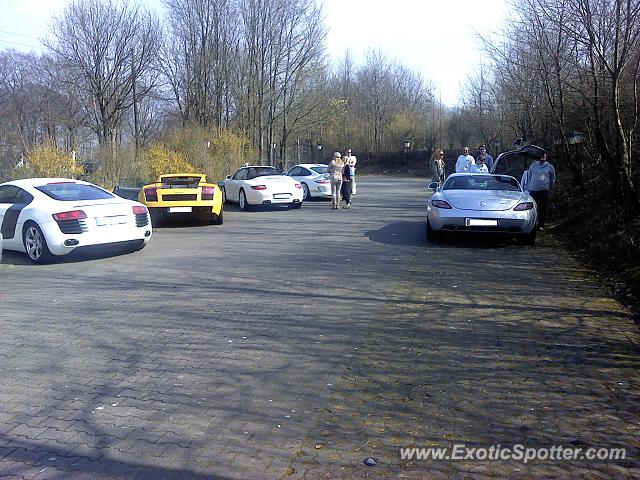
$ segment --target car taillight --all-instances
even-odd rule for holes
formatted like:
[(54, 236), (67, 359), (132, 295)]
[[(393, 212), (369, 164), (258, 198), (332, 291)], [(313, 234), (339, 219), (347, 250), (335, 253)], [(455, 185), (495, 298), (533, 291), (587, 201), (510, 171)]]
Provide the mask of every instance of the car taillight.
[(57, 221), (74, 220), (86, 219), (87, 217), (86, 213), (81, 210), (73, 210), (75, 211), (70, 211), (53, 214), (53, 218)]
[(202, 187), (201, 195), (201, 199), (204, 200), (213, 200), (215, 193), (215, 187)]
[(157, 194), (157, 190), (154, 186), (154, 188), (150, 188), (144, 189), (144, 195), (147, 201), (156, 202), (158, 199)]
[(518, 204), (514, 209), (514, 211), (523, 211), (533, 209), (534, 205), (533, 202), (525, 202)]
[(319, 180), (315, 180), (315, 183), (322, 184), (329, 184), (330, 182), (331, 181), (326, 179), (323, 179)]
[(142, 206), (134, 205), (132, 208), (133, 212), (135, 215), (142, 214), (147, 214), (147, 210), (146, 207)]
[(266, 185), (258, 185), (256, 186), (252, 186), (251, 188), (255, 190), (265, 190), (267, 189)]
[(302, 189), (302, 185), (298, 183), (296, 183), (295, 186), (296, 188), (301, 189)]
[(447, 202), (443, 200), (437, 200), (437, 199), (431, 201), (432, 206), (434, 207), (446, 209), (452, 209), (451, 205)]

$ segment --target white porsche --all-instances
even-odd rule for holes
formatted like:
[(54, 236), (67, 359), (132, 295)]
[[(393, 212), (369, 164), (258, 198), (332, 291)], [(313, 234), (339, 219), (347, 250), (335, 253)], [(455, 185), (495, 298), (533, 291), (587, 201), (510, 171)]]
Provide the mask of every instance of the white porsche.
[(93, 184), (78, 180), (58, 178), (34, 178), (12, 181), (0, 184), (0, 222), (4, 249), (25, 252), (33, 263), (47, 263), (55, 258), (84, 247), (96, 247), (110, 245), (141, 249), (147, 244), (152, 234), (152, 229), (147, 208), (140, 203), (119, 197)]
[(331, 199), (331, 189), (327, 164), (299, 164), (292, 167), (288, 170), (287, 175), (294, 179), (302, 185), (304, 200), (314, 197), (318, 197), (327, 199)]
[(251, 206), (260, 205), (286, 204), (291, 208), (301, 208), (303, 200), (303, 189), (300, 183), (278, 171), (274, 166), (246, 166), (241, 168), (232, 175), (227, 176), (222, 185), (223, 201), (237, 202), (241, 210), (248, 210)]

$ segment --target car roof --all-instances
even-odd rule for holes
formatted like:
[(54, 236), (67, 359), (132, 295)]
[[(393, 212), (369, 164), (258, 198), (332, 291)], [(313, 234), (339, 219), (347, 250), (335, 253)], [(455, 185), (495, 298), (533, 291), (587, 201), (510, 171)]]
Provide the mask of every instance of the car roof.
[(300, 164), (294, 165), (294, 166), (290, 168), (299, 167), (303, 167), (307, 168), (320, 167), (325, 167), (329, 166), (327, 164), (315, 163), (316, 164), (308, 163), (302, 163)]
[(31, 178), (15, 180), (3, 183), (3, 185), (13, 185), (21, 187), (29, 187), (33, 188), (47, 184), (54, 183), (69, 183), (88, 184), (90, 183), (79, 180), (66, 178), (55, 178), (39, 177), (37, 178)]

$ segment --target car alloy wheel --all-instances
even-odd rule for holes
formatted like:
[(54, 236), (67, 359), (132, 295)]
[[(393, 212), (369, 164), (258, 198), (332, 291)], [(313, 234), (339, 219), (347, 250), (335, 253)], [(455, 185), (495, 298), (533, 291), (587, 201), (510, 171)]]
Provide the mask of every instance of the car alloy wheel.
[(307, 200), (310, 196), (310, 193), (308, 185), (306, 183), (302, 183), (303, 193), (303, 200)]
[(49, 250), (41, 230), (38, 225), (33, 222), (28, 222), (25, 226), (23, 236), (23, 240), (26, 252), (30, 259), (35, 263), (43, 263), (50, 260), (52, 256)]
[(226, 190), (223, 186), (221, 190), (222, 196), (222, 202), (223, 204), (227, 202), (227, 199)]
[(245, 193), (243, 190), (241, 190), (239, 196), (239, 205), (240, 209), (244, 211), (248, 209), (248, 206)]

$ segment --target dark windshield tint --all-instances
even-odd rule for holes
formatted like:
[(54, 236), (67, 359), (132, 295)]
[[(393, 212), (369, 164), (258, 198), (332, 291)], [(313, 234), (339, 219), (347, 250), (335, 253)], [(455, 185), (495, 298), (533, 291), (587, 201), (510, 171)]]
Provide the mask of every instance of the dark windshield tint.
[(55, 183), (43, 185), (35, 188), (43, 193), (56, 200), (65, 201), (98, 200), (115, 198), (112, 194), (92, 185), (88, 185), (68, 182), (70, 183)]
[(201, 179), (201, 176), (176, 176), (174, 177), (166, 177), (162, 179), (162, 188), (165, 189), (194, 188), (197, 188)]
[(319, 174), (326, 174), (328, 171), (328, 167), (326, 166), (316, 166), (314, 167), (310, 167), (312, 168), (310, 169)]
[(514, 178), (507, 176), (475, 175), (470, 174), (454, 177), (450, 177), (443, 186), (443, 190), (496, 190), (517, 191), (521, 191), (519, 184)]

